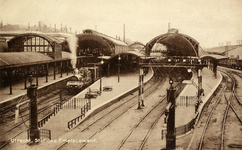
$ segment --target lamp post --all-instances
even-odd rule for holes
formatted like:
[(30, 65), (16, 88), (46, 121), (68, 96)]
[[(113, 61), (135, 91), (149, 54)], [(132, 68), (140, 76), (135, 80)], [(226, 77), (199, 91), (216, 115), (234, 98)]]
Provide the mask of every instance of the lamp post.
[(104, 63), (102, 59), (101, 61), (100, 64), (101, 62), (100, 71), (100, 96), (102, 93), (102, 64)]
[(176, 143), (175, 126), (175, 92), (176, 90), (172, 87), (173, 81), (171, 77), (169, 81), (170, 85), (170, 87), (171, 88), (167, 89), (167, 108), (166, 108), (168, 112), (167, 115), (168, 115), (167, 118), (167, 126), (166, 143), (166, 149), (175, 149), (176, 147)]
[(119, 54), (118, 61), (118, 83), (120, 80), (120, 62), (121, 58)]

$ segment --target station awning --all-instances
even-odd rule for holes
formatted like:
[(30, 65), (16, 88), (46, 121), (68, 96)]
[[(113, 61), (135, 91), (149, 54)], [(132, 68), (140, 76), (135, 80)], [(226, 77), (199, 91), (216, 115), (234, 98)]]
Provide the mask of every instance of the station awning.
[(41, 53), (35, 52), (3, 52), (1, 53), (0, 54), (0, 67), (5, 67), (15, 65), (19, 65), (23, 64), (36, 62), (41, 61), (46, 61), (53, 60), (52, 58), (47, 55)]

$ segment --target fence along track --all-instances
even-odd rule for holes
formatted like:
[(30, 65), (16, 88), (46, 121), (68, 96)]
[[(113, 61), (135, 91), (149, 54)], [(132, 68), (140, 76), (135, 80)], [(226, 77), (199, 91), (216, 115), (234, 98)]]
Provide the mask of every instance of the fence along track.
[[(54, 110), (50, 113), (48, 114), (39, 121), (38, 122), (38, 126), (41, 127), (42, 127), (44, 123), (41, 122), (44, 122), (42, 121), (47, 122), (50, 117), (51, 116), (56, 114), (57, 113), (56, 111), (56, 107), (54, 107)], [(21, 115), (22, 119), (22, 121), (15, 125), (13, 127), (1, 134), (2, 137), (3, 135), (8, 133), (9, 132), (10, 132), (16, 128), (20, 126), (29, 120), (29, 118), (23, 119), (23, 117), (26, 116), (26, 115), (22, 116)], [(57, 104), (59, 103), (57, 102), (54, 103), (54, 104), (47, 106), (44, 107), (38, 110), (38, 114), (42, 113), (43, 112)], [(22, 133), (27, 131), (29, 130), (28, 126), (27, 128), (18, 133), (11, 138), (9, 139), (13, 139)], [(4, 143), (4, 144), (0, 146), (0, 149), (4, 147), (10, 143), (12, 141), (8, 140)], [(65, 96), (65, 98), (69, 98), (72, 96)], [(50, 99), (49, 101), (51, 101)]]
[[(67, 139), (73, 139), (78, 136), (79, 136), (79, 134), (86, 130), (87, 129), (88, 129), (93, 125), (102, 119), (106, 116), (108, 116), (108, 115), (116, 110), (128, 102), (132, 102), (130, 101), (137, 97), (137, 95), (135, 95), (133, 96), (121, 104), (114, 108), (110, 111), (106, 113), (95, 121), (93, 122), (89, 125), (80, 131), (81, 132)], [(105, 125), (104, 126), (103, 128), (98, 131), (97, 131), (93, 134), (91, 134), (93, 135), (86, 140), (88, 140), (98, 133), (99, 132), (100, 132), (104, 129), (119, 117), (123, 114), (129, 109), (136, 105), (137, 105), (137, 101), (134, 102), (125, 110), (116, 117), (114, 118)], [(154, 69), (155, 78), (154, 76), (154, 78), (155, 80), (156, 81), (152, 82), (157, 84), (157, 88), (160, 84), (156, 82), (154, 82), (157, 81), (159, 79), (158, 74)], [(146, 96), (154, 92), (154, 91), (150, 90), (153, 85), (154, 84), (151, 84), (151, 85), (147, 87), (144, 91), (149, 91), (149, 92)], [(57, 148), (55, 149), (57, 150), (61, 149), (64, 145), (68, 144), (68, 142), (65, 142), (62, 144)], [(80, 149), (81, 149), (88, 143), (86, 142), (85, 141), (84, 145), (79, 148)]]

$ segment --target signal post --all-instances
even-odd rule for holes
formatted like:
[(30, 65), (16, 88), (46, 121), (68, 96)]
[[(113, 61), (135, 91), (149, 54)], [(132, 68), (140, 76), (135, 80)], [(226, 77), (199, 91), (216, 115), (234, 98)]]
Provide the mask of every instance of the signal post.
[[(175, 102), (176, 96), (175, 94), (176, 90), (172, 87), (173, 81), (171, 77), (169, 81), (170, 85), (170, 87), (171, 88), (167, 89), (167, 99), (166, 116), (165, 120), (167, 123), (166, 145), (166, 149), (175, 149), (176, 147), (176, 143), (175, 124)], [(182, 64), (162, 63), (156, 63), (150, 64), (146, 63), (142, 63), (141, 65), (140, 63), (141, 68), (148, 67), (168, 68), (182, 67), (187, 68), (193, 68), (198, 69), (198, 94), (198, 99), (196, 107), (195, 105), (196, 112), (198, 108), (200, 103), (201, 103), (201, 94), (203, 93), (202, 84), (202, 80), (201, 71), (203, 67), (208, 67), (206, 66), (208, 65), (199, 63), (200, 64)], [(138, 99), (138, 110), (140, 107), (140, 102), (141, 96), (139, 96)], [(139, 88), (141, 85), (141, 74), (139, 77)]]

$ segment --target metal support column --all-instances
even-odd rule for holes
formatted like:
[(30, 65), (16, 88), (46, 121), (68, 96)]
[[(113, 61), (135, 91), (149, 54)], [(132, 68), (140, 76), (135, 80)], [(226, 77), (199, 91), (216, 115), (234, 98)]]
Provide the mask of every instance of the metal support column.
[(8, 95), (12, 95), (12, 85), (13, 75), (13, 71), (11, 69), (7, 69), (9, 70), (6, 70), (8, 75), (8, 79), (10, 88), (10, 94)]
[(94, 78), (96, 81), (97, 77), (96, 64), (94, 64)]
[(102, 64), (100, 67), (100, 96), (102, 93)]
[(120, 80), (120, 62), (121, 58), (119, 54), (118, 61), (118, 83)]
[(141, 106), (144, 107), (145, 106), (144, 103), (144, 94), (143, 96), (144, 92), (144, 88), (143, 90), (144, 86), (143, 87), (144, 79), (144, 70), (142, 66), (140, 72), (141, 70)]
[(110, 70), (110, 63), (108, 63), (108, 76), (109, 78)]
[(62, 109), (62, 90), (61, 88), (59, 92), (60, 100), (60, 109)]
[(46, 82), (48, 82), (48, 62), (46, 65), (46, 69), (45, 67), (46, 71)]
[(39, 73), (38, 67), (38, 63), (36, 66), (36, 84), (38, 87), (38, 75), (39, 77), (38, 71)]
[(213, 61), (213, 67), (214, 77), (217, 78), (217, 60), (215, 58)]
[(177, 90), (173, 89), (172, 84), (171, 85), (170, 89), (167, 89), (167, 99), (168, 105), (170, 102), (169, 112), (167, 122), (167, 126), (166, 143), (166, 149), (175, 149), (176, 147), (176, 143), (175, 126), (175, 91)]
[(68, 61), (66, 61), (66, 70), (68, 76)]
[(32, 85), (28, 88), (27, 93), (27, 95), (30, 99), (31, 100), (30, 103), (30, 138), (31, 144), (35, 144), (36, 143), (36, 139), (39, 140), (40, 138), (38, 126), (38, 115), (37, 98), (37, 87), (36, 85)]
[(27, 89), (27, 80), (26, 67), (24, 67), (24, 89)]
[(60, 69), (61, 74), (60, 77), (62, 77), (62, 70), (63, 62), (61, 62), (60, 65), (61, 68)]
[(56, 63), (54, 63), (53, 72), (54, 70), (54, 81), (56, 78), (56, 72), (55, 71)]
[(141, 101), (140, 103), (141, 99), (141, 69), (140, 67), (139, 80), (139, 84), (138, 88), (139, 88), (138, 101), (138, 108), (136, 109), (141, 109)]

